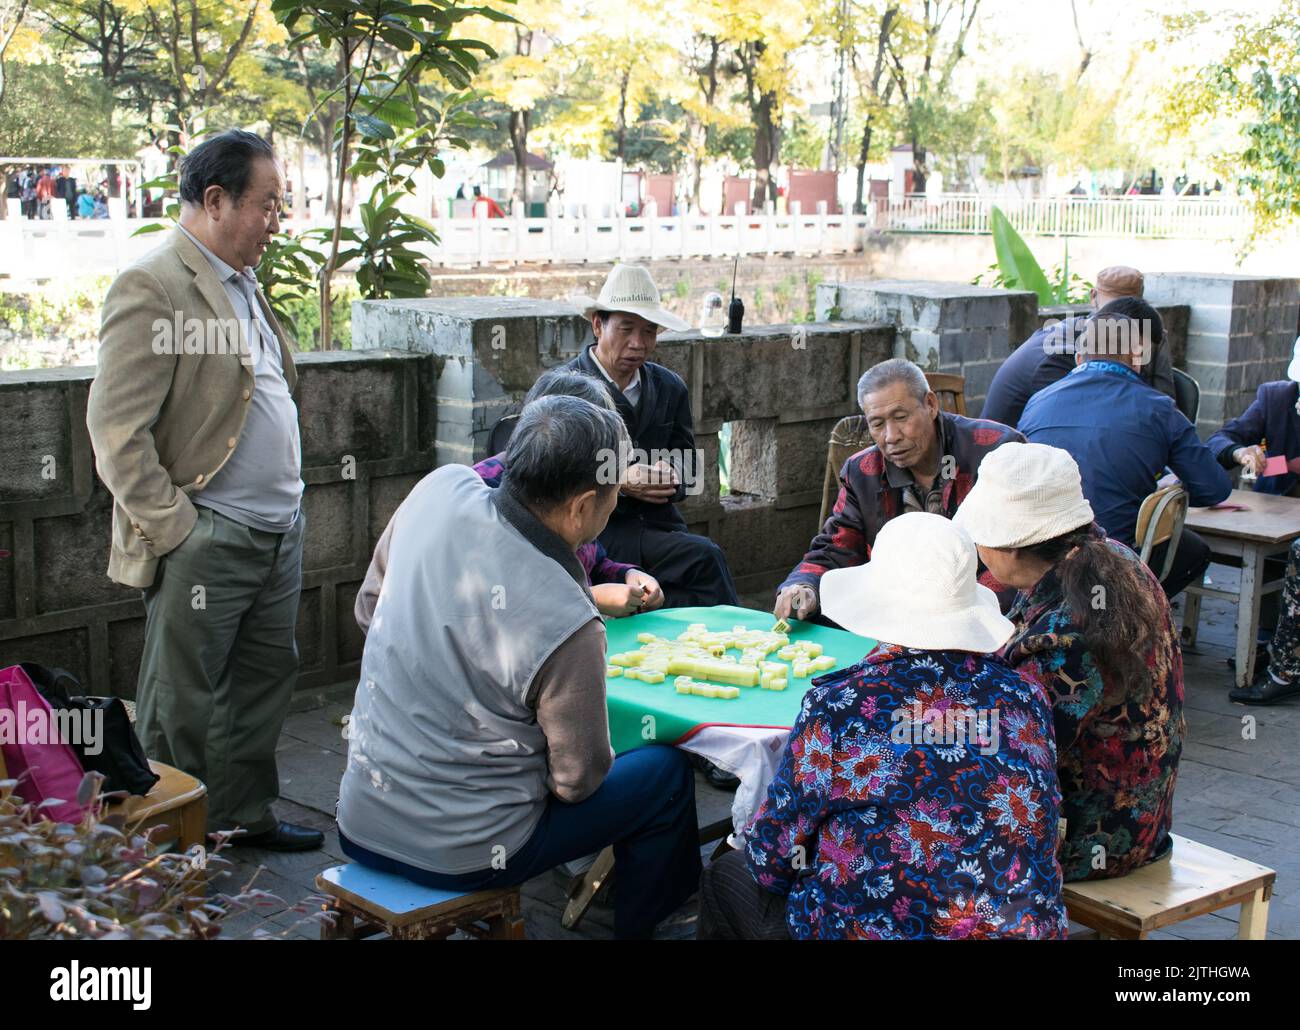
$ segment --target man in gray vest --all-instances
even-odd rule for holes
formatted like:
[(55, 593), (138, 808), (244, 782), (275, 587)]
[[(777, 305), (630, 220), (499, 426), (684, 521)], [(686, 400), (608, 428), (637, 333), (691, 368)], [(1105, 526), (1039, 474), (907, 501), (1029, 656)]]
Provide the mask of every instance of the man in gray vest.
[(421, 479), (393, 516), (366, 579), (375, 597), (349, 729), (349, 751), (338, 806), (340, 844), (354, 861), (444, 890), (469, 891), (515, 885), (559, 864), (613, 845), (618, 873), (614, 928), (617, 937), (645, 937), (695, 890), (700, 868), (692, 767), (683, 751), (652, 745), (612, 758), (605, 696), (606, 632), (575, 551), (601, 534), (616, 503), (630, 444), (620, 415), (579, 398), (553, 395), (525, 407), (505, 455), (506, 474), (495, 491), (467, 466), (447, 465)]

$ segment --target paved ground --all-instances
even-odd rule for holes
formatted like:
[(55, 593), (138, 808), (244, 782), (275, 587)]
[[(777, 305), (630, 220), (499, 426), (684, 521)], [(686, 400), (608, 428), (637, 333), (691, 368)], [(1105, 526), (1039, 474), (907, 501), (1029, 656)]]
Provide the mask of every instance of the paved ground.
[[(1222, 601), (1205, 601), (1197, 653), (1185, 653), (1188, 736), (1180, 768), (1175, 807), (1175, 832), (1274, 868), (1279, 873), (1269, 919), (1269, 938), (1300, 939), (1300, 700), (1267, 709), (1232, 705), (1226, 697), (1231, 675), (1223, 659), (1231, 652), (1235, 616)], [(318, 930), (310, 918), (315, 873), (343, 860), (332, 818), (346, 751), (340, 720), (350, 708), (351, 685), (344, 684), (314, 707), (294, 712), (287, 722), (278, 747), (282, 785), (281, 817), (327, 831), (323, 851), (286, 855), (251, 849), (231, 851), (236, 863), (217, 881), (217, 889), (232, 894), (250, 882), (280, 899), (228, 919), (226, 934), (247, 937), (261, 931), (286, 937), (315, 938)], [(530, 938), (610, 938), (613, 912), (598, 900), (574, 934), (561, 928), (559, 921), (565, 899), (562, 877), (551, 872), (524, 885), (524, 912)], [(1236, 908), (1180, 924), (1159, 937), (1223, 940), (1236, 935)], [(730, 796), (697, 777), (697, 797), (701, 826), (724, 817), (729, 812)], [(693, 937), (696, 916), (691, 902), (660, 929), (660, 937)], [(1255, 717), (1255, 739), (1243, 738), (1243, 717)], [(1235, 574), (1216, 566), (1210, 571), (1227, 583)], [(750, 606), (762, 607), (767, 597), (748, 599)], [(706, 858), (713, 846), (701, 848)]]

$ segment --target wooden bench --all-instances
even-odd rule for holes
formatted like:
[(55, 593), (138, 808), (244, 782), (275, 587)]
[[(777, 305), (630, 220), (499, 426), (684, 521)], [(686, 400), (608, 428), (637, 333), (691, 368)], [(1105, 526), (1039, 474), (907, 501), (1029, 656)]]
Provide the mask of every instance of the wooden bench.
[[(462, 893), (434, 889), (416, 883), (398, 875), (380, 872), (354, 862), (326, 869), (316, 876), (316, 888), (331, 898), (327, 909), (335, 918), (321, 922), (321, 940), (359, 939), (385, 932), (390, 938), (411, 940), (442, 939), (459, 929), (481, 938), (525, 940), (518, 887)], [(486, 930), (476, 926), (484, 922)]]
[(1066, 883), (1064, 897), (1070, 919), (1099, 932), (1103, 938), (1146, 939), (1153, 931), (1233, 905), (1241, 905), (1238, 938), (1256, 940), (1265, 938), (1269, 902), (1276, 875), (1271, 869), (1172, 833), (1173, 849), (1171, 856), (1116, 879)]

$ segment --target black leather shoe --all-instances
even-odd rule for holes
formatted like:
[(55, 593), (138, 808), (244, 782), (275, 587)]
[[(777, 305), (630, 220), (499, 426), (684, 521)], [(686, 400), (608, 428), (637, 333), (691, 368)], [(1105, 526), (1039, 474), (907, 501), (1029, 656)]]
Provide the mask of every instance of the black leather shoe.
[(232, 846), (241, 846), (256, 847), (276, 851), (301, 851), (317, 849), (323, 846), (324, 834), (320, 831), (287, 822), (281, 820), (274, 829), (255, 834), (241, 834), (232, 838), (230, 842)]
[(1229, 698), (1233, 702), (1250, 705), (1270, 705), (1294, 696), (1300, 696), (1300, 681), (1284, 684), (1276, 682), (1265, 669), (1248, 687), (1239, 687), (1230, 691)]

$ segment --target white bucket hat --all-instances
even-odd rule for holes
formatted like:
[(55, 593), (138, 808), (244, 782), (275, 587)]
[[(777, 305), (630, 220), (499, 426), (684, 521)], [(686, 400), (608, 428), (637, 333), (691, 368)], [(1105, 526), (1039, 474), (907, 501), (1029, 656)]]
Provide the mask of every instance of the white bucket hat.
[(986, 653), (997, 649), (1013, 635), (1014, 625), (1001, 614), (995, 593), (976, 582), (978, 560), (974, 544), (966, 534), (946, 518), (932, 513), (910, 512), (887, 522), (877, 535), (870, 559), (865, 565), (825, 572), (819, 585), (822, 612), (849, 631), (887, 643), (928, 650), (959, 650)]
[(690, 324), (663, 307), (660, 302), (660, 294), (648, 269), (643, 266), (619, 263), (614, 266), (607, 277), (597, 298), (581, 297), (573, 298), (573, 302), (589, 320), (596, 311), (617, 311), (638, 315), (657, 325), (672, 331), (684, 331), (691, 328)]
[(976, 482), (957, 510), (953, 520), (980, 546), (999, 548), (1025, 547), (1048, 540), (1092, 523), (1095, 513), (1083, 493), (1078, 466), (1069, 453), (1059, 448), (1033, 443), (1007, 443), (985, 455), (978, 469)]

